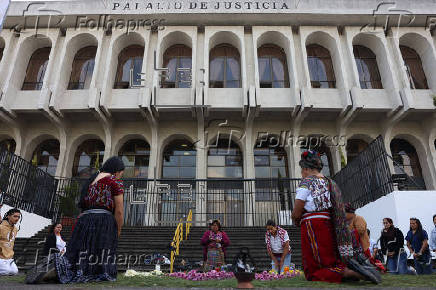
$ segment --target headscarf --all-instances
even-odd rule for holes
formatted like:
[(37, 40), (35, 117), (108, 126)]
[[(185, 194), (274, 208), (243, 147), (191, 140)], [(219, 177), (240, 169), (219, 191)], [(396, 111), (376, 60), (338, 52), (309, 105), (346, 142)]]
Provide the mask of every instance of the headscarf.
[(323, 166), (320, 153), (317, 152), (317, 151), (310, 150), (303, 152), (301, 155), (301, 159), (299, 162), (300, 167), (305, 168), (316, 169), (320, 171), (322, 170)]

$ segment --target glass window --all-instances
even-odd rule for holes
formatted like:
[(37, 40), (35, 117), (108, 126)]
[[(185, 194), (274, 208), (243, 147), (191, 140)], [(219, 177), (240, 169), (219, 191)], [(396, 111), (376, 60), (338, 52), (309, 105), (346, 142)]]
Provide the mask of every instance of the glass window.
[(275, 45), (271, 44), (265, 44), (258, 48), (258, 60), (259, 68), (260, 88), (289, 88), (289, 77), (287, 63), (286, 59), (286, 55), (283, 49)]
[(161, 88), (187, 88), (191, 87), (191, 72), (187, 71), (179, 70), (182, 69), (192, 69), (192, 49), (184, 45), (174, 45), (166, 50), (163, 57), (163, 66), (169, 69), (168, 73), (166, 77), (162, 77), (161, 84)]
[(231, 139), (230, 144), (228, 139), (219, 139), (216, 146), (208, 150), (208, 178), (243, 178), (243, 163), (242, 154), (240, 150), (238, 145)]
[(43, 81), (47, 67), (49, 59), (51, 48), (46, 46), (45, 48), (41, 48), (36, 50), (32, 55), (28, 64), (28, 65), (24, 81), (22, 86), (22, 90), (42, 90)]
[(360, 139), (349, 139), (351, 140), (347, 140), (347, 144), (346, 148), (347, 154), (347, 161), (348, 163), (352, 161), (358, 154), (367, 148), (368, 144), (368, 143)]
[[(264, 142), (260, 143), (258, 140), (254, 149), (255, 178), (288, 178), (288, 166), (287, 155), (283, 147), (274, 146), (268, 142)], [(262, 145), (262, 147), (258, 147), (258, 145)], [(272, 140), (269, 137), (268, 140)]]
[(178, 139), (173, 141), (165, 147), (163, 154), (162, 178), (189, 178), (194, 179), (196, 176), (196, 151), (193, 144), (186, 140), (182, 139)]
[(60, 148), (59, 140), (51, 139), (45, 141), (38, 146), (33, 153), (32, 164), (33, 165), (46, 172), (55, 177), (58, 162), (59, 158)]
[(415, 50), (405, 46), (400, 46), (400, 48), (402, 55), (407, 71), (410, 81), (410, 85), (412, 89), (429, 89), (425, 73), (423, 69), (422, 63), (420, 57)]
[(362, 89), (383, 89), (382, 80), (381, 82), (381, 77), (378, 66), (376, 56), (371, 50), (363, 46), (357, 45), (353, 45), (353, 51), (359, 75), (359, 79), (360, 83)]
[(90, 89), (89, 88), (92, 77), (95, 63), (95, 58), (97, 47), (95, 46), (89, 46), (79, 50), (76, 54), (72, 66), (72, 70), (68, 86), (68, 90)]
[(90, 139), (83, 142), (77, 149), (75, 154), (72, 172), (72, 176), (75, 177), (88, 178), (96, 171), (100, 168), (103, 162), (105, 147), (104, 143), (100, 140), (96, 139)]
[(313, 88), (336, 88), (336, 83), (334, 70), (332, 61), (330, 53), (327, 49), (319, 45), (315, 44), (311, 44), (306, 47), (307, 53), (307, 58), (310, 76), (311, 84)]
[(125, 166), (125, 171), (123, 176), (126, 178), (148, 178), (148, 172), (150, 152), (150, 147), (148, 143), (144, 140), (140, 139), (133, 139), (126, 142), (120, 149), (118, 154), (124, 162)]
[[(123, 49), (120, 53), (118, 59), (118, 66), (115, 80), (114, 89), (125, 89), (130, 88), (131, 85), (141, 85), (140, 79), (144, 79), (141, 74), (144, 51), (144, 47), (137, 45), (132, 45)], [(131, 69), (133, 71), (133, 75), (132, 84), (130, 84), (130, 73)]]
[(241, 86), (240, 58), (239, 51), (231, 45), (227, 44), (222, 44), (217, 46), (210, 51), (209, 76), (209, 88), (240, 88)]

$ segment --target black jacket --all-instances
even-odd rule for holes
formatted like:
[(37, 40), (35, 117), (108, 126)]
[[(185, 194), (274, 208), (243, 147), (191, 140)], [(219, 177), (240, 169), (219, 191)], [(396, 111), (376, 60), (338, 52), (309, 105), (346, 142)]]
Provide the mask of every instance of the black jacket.
[[(53, 233), (46, 235), (46, 242), (45, 242), (43, 254), (47, 256), (50, 253), (54, 253), (59, 252), (56, 245), (56, 235)], [(50, 251), (50, 249), (52, 249), (51, 252)]]
[(380, 239), (381, 249), (384, 255), (387, 251), (390, 252), (394, 252), (396, 256), (398, 254), (399, 254), (400, 249), (405, 247), (404, 246), (404, 236), (400, 229), (396, 228), (394, 228), (394, 237), (388, 237), (385, 235), (383, 235), (383, 231)]

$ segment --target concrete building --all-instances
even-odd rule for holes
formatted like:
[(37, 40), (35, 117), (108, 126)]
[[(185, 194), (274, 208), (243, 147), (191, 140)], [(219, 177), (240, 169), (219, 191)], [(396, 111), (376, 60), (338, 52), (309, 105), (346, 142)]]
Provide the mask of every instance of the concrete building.
[(55, 1), (44, 4), (28, 2), (12, 2), (0, 36), (0, 147), (7, 148), (55, 176), (70, 177), (85, 175), (87, 167), (96, 167), (112, 155), (123, 155), (128, 169), (125, 176), (133, 178), (236, 178), (240, 179), (300, 177), (299, 161), (301, 149), (311, 146), (321, 151), (326, 165), (324, 173), (331, 175), (339, 171), (346, 160), (352, 158), (373, 139), (382, 134), (388, 153), (400, 164), (392, 169), (399, 173), (405, 171), (427, 190), (436, 190), (436, 46), (435, 23), (429, 15), (436, 15), (436, 3), (432, 0), (397, 0), (395, 5), (371, 0), (325, 1), (310, 0), (228, 1), (171, 1), (79, 0), (75, 1)]

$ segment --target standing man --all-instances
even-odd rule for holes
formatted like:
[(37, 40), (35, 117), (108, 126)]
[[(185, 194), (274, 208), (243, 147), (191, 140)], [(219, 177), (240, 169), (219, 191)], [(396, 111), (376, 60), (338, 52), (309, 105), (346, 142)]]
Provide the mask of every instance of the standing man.
[(290, 242), (289, 237), (287, 231), (282, 228), (278, 227), (274, 220), (268, 220), (266, 227), (267, 231), (265, 235), (265, 241), (267, 246), (267, 250), (272, 260), (272, 269), (279, 273), (283, 273), (285, 267), (290, 267), (291, 259), (291, 255)]
[(18, 209), (14, 208), (8, 211), (5, 215), (0, 225), (0, 276), (5, 275), (14, 275), (18, 274), (18, 269), (13, 259), (14, 253), (13, 249), (14, 247), (14, 242), (17, 235), (18, 230), (15, 226), (20, 219), (21, 213)]

